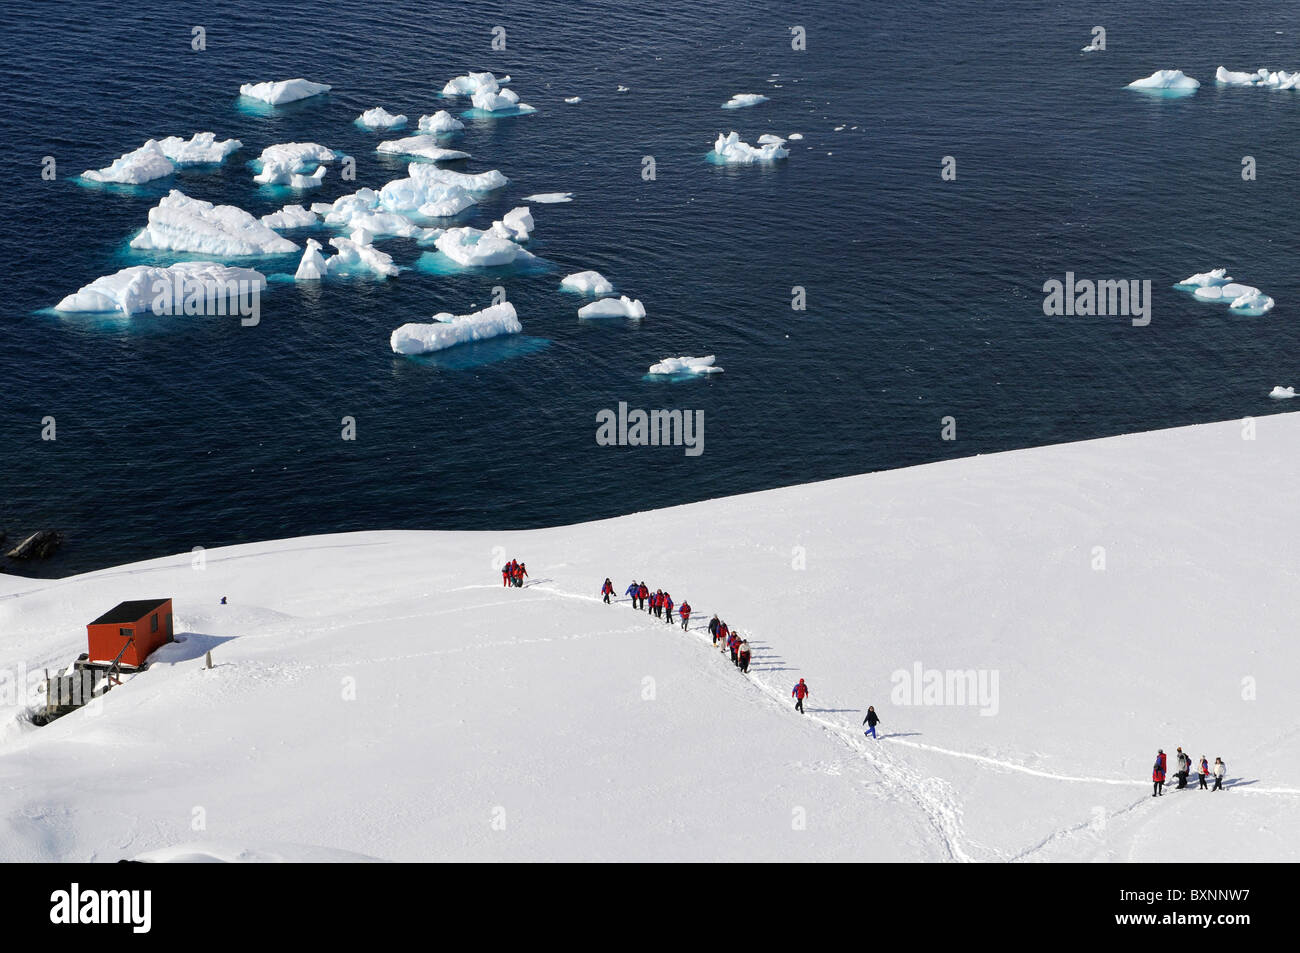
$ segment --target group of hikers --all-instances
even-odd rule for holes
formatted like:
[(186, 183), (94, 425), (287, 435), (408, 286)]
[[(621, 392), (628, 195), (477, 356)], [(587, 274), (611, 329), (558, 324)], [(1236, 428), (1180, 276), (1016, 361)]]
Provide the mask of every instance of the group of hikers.
[(523, 587), (523, 578), (528, 575), (526, 569), (525, 564), (514, 559), (512, 559), (503, 565), (501, 570), (503, 579), (503, 586)]
[[(731, 662), (741, 673), (748, 674), (752, 655), (751, 643), (737, 630), (733, 629), (715, 613), (707, 625), (713, 643), (724, 655), (729, 653)], [(644, 581), (633, 580), (626, 589), (624, 595), (630, 598), (634, 609), (643, 610), (669, 624), (673, 622), (674, 601), (669, 593), (661, 589), (651, 591)], [(811, 694), (805, 680), (801, 678), (790, 693), (795, 700), (795, 710), (804, 714), (803, 700)], [(863, 723), (869, 726), (865, 734), (876, 739), (876, 726), (880, 721), (873, 707), (869, 707)], [(599, 591), (605, 604), (611, 604), (616, 592), (612, 579), (606, 577)], [(692, 608), (688, 602), (684, 601), (677, 607), (682, 630), (687, 630)]]
[[(1208, 788), (1208, 777), (1214, 776), (1213, 792), (1222, 790), (1222, 782), (1226, 772), (1226, 766), (1221, 758), (1216, 757), (1212, 767), (1205, 756), (1201, 755), (1196, 772), (1199, 778), (1199, 787), (1202, 791)], [(1162, 796), (1167, 772), (1167, 758), (1163, 749), (1158, 749), (1153, 771), (1153, 797)], [(1177, 780), (1177, 789), (1183, 789), (1187, 787), (1193, 764), (1192, 760), (1179, 746), (1176, 751), (1177, 759), (1177, 769), (1175, 773)]]

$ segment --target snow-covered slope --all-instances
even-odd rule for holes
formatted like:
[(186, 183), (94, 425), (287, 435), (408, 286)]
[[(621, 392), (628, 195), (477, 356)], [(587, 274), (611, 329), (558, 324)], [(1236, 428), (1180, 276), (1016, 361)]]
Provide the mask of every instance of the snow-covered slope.
[[(409, 859), (1297, 860), (1300, 845), (1300, 718), (1295, 709), (1300, 501), (1292, 484), (1300, 414), (1259, 418), (1252, 441), (1232, 422), (973, 458), (723, 499), (589, 524), (525, 532), (374, 532), (270, 542), (188, 554), (48, 582), (0, 576), (0, 666), (9, 671), (63, 665), (84, 648), (84, 623), (122, 599), (174, 596), (180, 641), (102, 703), (35, 730), (0, 712), (0, 860), (68, 860), (365, 857)], [(997, 673), (996, 705), (903, 705), (891, 698), (891, 676), (916, 666)], [(1150, 768), (1157, 746), (1227, 761), (1229, 789), (1151, 797)], [(634, 576), (695, 607), (689, 633), (596, 596), (606, 575), (621, 594)], [(751, 640), (756, 656), (747, 678), (712, 648), (702, 627), (715, 610)], [(525, 589), (502, 589), (496, 562), (520, 557), (532, 573)], [(791, 710), (790, 686), (803, 676), (813, 690), (803, 717)], [(881, 714), (881, 740), (864, 739), (860, 725), (869, 703)]]

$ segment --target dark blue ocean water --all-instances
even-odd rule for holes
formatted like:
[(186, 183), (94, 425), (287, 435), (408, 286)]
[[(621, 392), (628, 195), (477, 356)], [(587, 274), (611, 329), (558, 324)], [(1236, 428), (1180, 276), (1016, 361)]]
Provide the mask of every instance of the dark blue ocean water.
[[(979, 453), (1286, 410), (1265, 396), (1274, 384), (1298, 384), (1295, 249), (1300, 93), (1214, 87), (1214, 67), (1300, 69), (1300, 9), (1293, 3), (562, 3), (370, 3), (59, 3), (7, 13), (0, 37), (4, 257), (0, 320), (0, 525), (12, 536), (49, 525), (67, 533), (64, 551), (47, 564), (7, 570), (59, 574), (205, 546), (342, 529), (531, 527), (602, 517), (739, 492)], [(272, 286), (255, 329), (226, 317), (98, 321), (43, 311), (91, 279), (139, 261), (125, 246), (168, 187), (265, 215), (287, 199), (256, 187), (245, 163), (274, 141), (314, 140), (357, 157), (357, 182), (342, 183), (332, 170), (311, 203), (404, 174), (352, 120), (375, 104), (410, 116), (469, 105), (437, 98), (443, 82), (471, 68), (506, 73), (537, 115), (473, 123), (453, 145), (473, 155), (454, 169), (501, 169), (513, 181), (469, 218), (482, 227), (532, 192), (575, 191), (572, 204), (535, 206), (535, 251), (552, 271), (508, 278), (407, 272), (391, 280)], [(136, 190), (88, 190), (73, 179), (152, 138), (203, 130), (245, 142), (220, 172), (190, 171)], [(529, 338), (416, 361), (391, 354), (387, 336), (400, 323), (484, 306), (495, 283), (505, 284)], [(1084, 277), (1152, 279), (1153, 324), (1134, 329), (1125, 318), (1044, 318), (1041, 285), (1070, 271)], [(619, 404), (705, 411), (705, 452), (596, 446), (595, 414)], [(1240, 318), (1171, 290), (1176, 279), (1220, 265), (1278, 300), (1266, 318)], [(560, 276), (595, 267), (649, 309), (644, 322), (579, 322)], [(805, 134), (773, 168), (722, 169), (704, 161), (716, 133), (735, 128), (751, 143), (764, 132)], [(334, 85), (330, 95), (257, 116), (237, 107), (240, 83), (298, 76)], [(713, 379), (670, 384), (643, 381), (647, 365), (671, 355), (712, 353), (727, 371)], [(1128, 81), (1170, 66), (1206, 84), (1187, 100), (1158, 100), (1121, 89)], [(766, 92), (771, 102), (734, 113), (717, 108), (735, 92)], [(424, 250), (398, 239), (380, 245), (410, 267)], [(1108, 52), (1080, 56), (1095, 24), (1108, 28)], [(791, 50), (790, 25), (807, 27), (808, 51)], [(958, 181), (940, 181), (942, 156), (957, 157)], [(191, 26), (206, 27), (208, 50), (190, 51)], [(790, 310), (793, 285), (807, 288), (808, 311)], [(1242, 182), (1241, 158), (1256, 157), (1259, 180)], [(341, 417), (357, 419), (357, 441), (340, 440)], [(939, 439), (943, 416), (957, 418), (957, 440)], [(507, 50), (489, 49), (494, 25), (507, 28)], [(40, 179), (44, 155), (57, 158), (59, 179)], [(57, 418), (57, 441), (39, 439), (44, 416)], [(644, 155), (656, 157), (657, 181), (641, 181)]]

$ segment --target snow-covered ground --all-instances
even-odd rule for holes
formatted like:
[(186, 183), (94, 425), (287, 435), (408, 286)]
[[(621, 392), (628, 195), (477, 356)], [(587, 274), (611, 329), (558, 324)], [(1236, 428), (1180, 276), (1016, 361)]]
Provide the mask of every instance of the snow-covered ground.
[[(84, 651), (85, 623), (122, 599), (173, 596), (178, 640), (102, 703), (39, 729), (20, 725), (13, 706), (0, 711), (0, 860), (331, 858), (361, 859), (1134, 860), (1185, 863), (1300, 859), (1300, 717), (1295, 708), (1300, 500), (1293, 487), (1300, 414), (1259, 417), (1248, 441), (1238, 421), (979, 457), (722, 499), (587, 524), (522, 532), (371, 532), (249, 544), (159, 559), (53, 581), (0, 576), (0, 671), (53, 669)], [(900, 705), (890, 679), (915, 667), (981, 672), (998, 689), (982, 705)], [(1228, 790), (1150, 796), (1153, 754), (1177, 747), (1227, 761)], [(690, 632), (596, 596), (607, 575), (620, 595), (634, 576), (694, 606)], [(756, 653), (748, 678), (712, 649), (703, 627), (714, 611), (748, 638)], [(525, 589), (502, 589), (497, 563), (516, 556), (531, 572)], [(803, 717), (791, 710), (790, 687), (802, 676), (813, 690)], [(880, 740), (864, 738), (860, 724), (869, 703), (881, 715)]]

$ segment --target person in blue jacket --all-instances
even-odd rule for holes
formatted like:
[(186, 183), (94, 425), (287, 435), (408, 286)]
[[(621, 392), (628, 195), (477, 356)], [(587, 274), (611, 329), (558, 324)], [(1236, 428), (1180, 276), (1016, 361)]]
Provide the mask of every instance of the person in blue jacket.
[(639, 592), (640, 584), (634, 580), (633, 583), (629, 586), (625, 592), (625, 596), (630, 596), (632, 600), (633, 608), (639, 608)]

